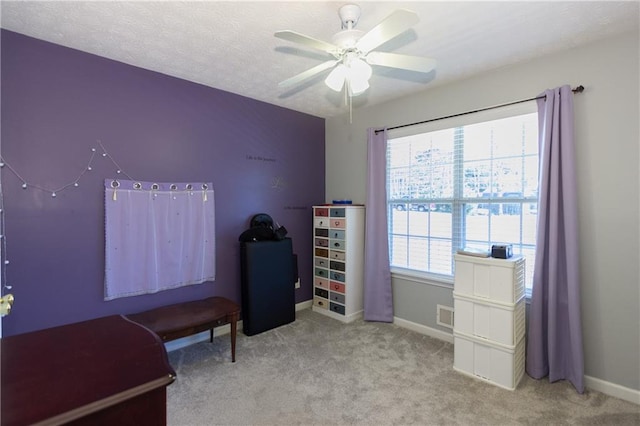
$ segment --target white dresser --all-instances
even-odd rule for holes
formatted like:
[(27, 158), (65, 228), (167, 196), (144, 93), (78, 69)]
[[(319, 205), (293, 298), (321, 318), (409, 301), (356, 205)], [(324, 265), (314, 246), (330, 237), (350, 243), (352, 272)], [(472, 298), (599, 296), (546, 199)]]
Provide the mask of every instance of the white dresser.
[(525, 361), (525, 260), (521, 257), (505, 259), (484, 258), (455, 254), (454, 307), (455, 316), (454, 327), (454, 369), (460, 372), (511, 390), (515, 389), (524, 373)]
[(344, 322), (350, 322), (362, 316), (363, 310), (364, 247), (364, 219), (365, 207), (360, 205), (324, 205), (313, 207), (314, 221), (314, 289), (313, 310)]

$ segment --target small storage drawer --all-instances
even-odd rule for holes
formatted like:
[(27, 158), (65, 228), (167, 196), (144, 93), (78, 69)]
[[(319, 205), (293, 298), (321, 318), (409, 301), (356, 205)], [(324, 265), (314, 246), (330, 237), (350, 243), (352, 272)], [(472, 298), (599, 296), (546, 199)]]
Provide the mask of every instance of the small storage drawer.
[(344, 305), (345, 303), (345, 295), (340, 293), (332, 292), (331, 291), (329, 297), (330, 301), (339, 303)]
[(331, 302), (330, 303), (330, 310), (341, 315), (345, 315), (345, 306)]
[(325, 258), (320, 257), (316, 257), (314, 261), (315, 266), (325, 268), (327, 268), (329, 264), (329, 260)]
[(315, 248), (315, 256), (328, 258), (329, 256), (329, 249)]
[(515, 347), (511, 348), (495, 345), (467, 336), (460, 335), (454, 330), (454, 344), (456, 349), (454, 353), (454, 369), (465, 374), (487, 381), (510, 390), (514, 390), (523, 376), (525, 367), (525, 339), (521, 339)]
[(334, 239), (340, 239), (344, 240), (345, 238), (345, 231), (343, 230), (331, 230), (331, 238)]
[(335, 249), (341, 250), (345, 250), (345, 244), (344, 240), (337, 240), (331, 239), (329, 244), (330, 248)]
[(328, 298), (329, 296), (329, 291), (321, 288), (315, 288), (314, 294), (317, 296), (324, 298)]
[(329, 240), (321, 238), (315, 238), (315, 246), (320, 247), (328, 247), (329, 245)]
[(345, 227), (345, 220), (343, 219), (332, 219), (334, 218), (330, 219), (330, 227), (333, 228), (339, 228), (344, 229)]
[(329, 307), (329, 301), (326, 299), (325, 299), (318, 297), (314, 297), (313, 302), (313, 306), (316, 307), (329, 310), (328, 309)]
[(331, 250), (330, 253), (330, 257), (331, 259), (344, 261), (346, 260), (346, 256), (345, 252)]
[[(328, 238), (329, 236), (329, 229), (325, 228), (315, 228), (315, 236), (318, 237), (323, 237)], [(340, 231), (335, 231), (338, 232)]]
[(314, 218), (314, 227), (319, 228), (317, 227), (324, 228), (328, 228), (330, 223), (328, 218)]
[(330, 261), (330, 269), (332, 269), (344, 272), (345, 270), (345, 263), (336, 261)]
[(335, 217), (339, 217), (344, 218), (345, 216), (345, 209), (343, 208), (331, 208), (330, 211), (330, 215), (332, 218)]
[(330, 284), (330, 290), (341, 293), (345, 293), (345, 285), (341, 283), (331, 281)]
[(321, 278), (315, 277), (314, 280), (314, 284), (315, 286), (320, 288), (329, 289), (329, 280)]
[(319, 216), (328, 217), (329, 213), (329, 209), (327, 208), (316, 208), (315, 210), (314, 208), (315, 214), (315, 216)]
[(344, 283), (345, 281), (345, 274), (333, 271), (330, 271), (329, 276), (331, 280), (339, 281)]
[(478, 298), (466, 297), (454, 293), (455, 328), (458, 332), (481, 339), (487, 340), (512, 347), (525, 336), (525, 299), (523, 298), (516, 304), (510, 305), (493, 303)]
[(316, 267), (315, 270), (315, 276), (323, 278), (328, 278), (329, 274), (327, 269), (320, 268)]

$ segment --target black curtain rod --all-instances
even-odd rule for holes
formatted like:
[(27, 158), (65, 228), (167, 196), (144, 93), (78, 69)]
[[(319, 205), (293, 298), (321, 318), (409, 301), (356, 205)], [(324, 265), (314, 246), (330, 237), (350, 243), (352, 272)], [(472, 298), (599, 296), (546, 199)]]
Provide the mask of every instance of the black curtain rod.
[[(440, 120), (457, 117), (503, 107), (531, 101), (544, 98), (547, 96), (542, 94), (541, 96), (534, 97), (527, 99), (520, 100), (502, 104), (496, 105), (475, 110), (431, 119), (423, 121), (400, 125), (392, 127), (387, 128), (387, 130), (392, 130), (427, 123)], [(584, 90), (584, 86), (580, 85), (573, 89), (572, 90), (573, 93), (582, 93)], [(376, 130), (375, 133), (376, 134), (385, 130)]]

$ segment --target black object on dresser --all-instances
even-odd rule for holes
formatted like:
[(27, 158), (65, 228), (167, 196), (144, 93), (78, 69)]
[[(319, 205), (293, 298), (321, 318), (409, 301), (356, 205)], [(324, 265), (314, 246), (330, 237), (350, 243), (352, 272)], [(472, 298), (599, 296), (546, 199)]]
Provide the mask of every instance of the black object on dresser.
[(241, 242), (241, 278), (243, 331), (245, 335), (251, 336), (295, 321), (295, 257), (292, 250), (292, 241), (289, 237), (279, 241), (267, 241)]

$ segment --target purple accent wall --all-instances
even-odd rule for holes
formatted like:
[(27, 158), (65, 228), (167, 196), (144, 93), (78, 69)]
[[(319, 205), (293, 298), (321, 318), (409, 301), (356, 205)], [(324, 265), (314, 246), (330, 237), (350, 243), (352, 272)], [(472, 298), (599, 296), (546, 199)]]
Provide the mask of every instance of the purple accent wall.
[(324, 202), (325, 140), (324, 119), (297, 112), (3, 30), (1, 34), (1, 156), (29, 183), (52, 189), (73, 181), (85, 168), (98, 139), (123, 169), (136, 180), (169, 182), (210, 181), (214, 183), (216, 210), (217, 277), (215, 282), (107, 302), (103, 301), (104, 259), (104, 234), (103, 179), (119, 177), (110, 161), (102, 157), (95, 160), (93, 169), (82, 177), (77, 188), (72, 187), (53, 196), (36, 188), (21, 189), (22, 181), (5, 166), (1, 172), (4, 197), (7, 258), (6, 276), (16, 300), (10, 315), (3, 318), (3, 336), (7, 336), (108, 315), (135, 312), (167, 304), (217, 295), (241, 302), (238, 237), (248, 226), (251, 216), (264, 211), (289, 230), (298, 259), (302, 288), (296, 291), (296, 302), (312, 299), (312, 205)]

